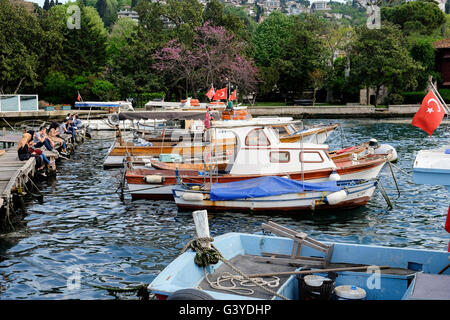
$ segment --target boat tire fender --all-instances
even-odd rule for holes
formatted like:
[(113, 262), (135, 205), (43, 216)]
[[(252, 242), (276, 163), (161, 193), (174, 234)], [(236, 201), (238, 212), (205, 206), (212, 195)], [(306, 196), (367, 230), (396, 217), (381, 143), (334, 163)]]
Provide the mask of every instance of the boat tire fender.
[(168, 300), (214, 300), (214, 298), (210, 295), (201, 290), (194, 289), (188, 288), (189, 289), (184, 289), (178, 290), (171, 294), (167, 299)]
[(159, 175), (148, 175), (144, 177), (145, 182), (151, 184), (160, 184), (164, 182), (164, 177)]

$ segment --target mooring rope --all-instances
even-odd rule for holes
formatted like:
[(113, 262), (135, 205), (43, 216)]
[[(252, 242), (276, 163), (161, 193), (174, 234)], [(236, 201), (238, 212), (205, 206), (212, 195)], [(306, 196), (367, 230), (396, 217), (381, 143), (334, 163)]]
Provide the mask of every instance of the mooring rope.
[[(219, 260), (221, 261), (242, 277), (242, 279), (246, 280), (256, 286), (271, 294), (276, 296), (284, 300), (289, 300), (288, 298), (280, 294), (275, 291), (264, 286), (264, 285), (273, 284), (271, 281), (265, 281), (263, 286), (259, 279), (249, 277), (237, 268), (230, 263), (211, 242), (213, 242), (214, 238), (208, 237), (196, 238), (191, 240), (185, 245), (180, 254), (184, 253), (189, 248), (193, 249), (196, 253), (194, 260), (196, 264), (204, 268), (204, 272), (206, 272), (206, 266), (212, 264), (216, 264)], [(225, 287), (220, 286), (220, 282), (218, 285), (222, 290), (226, 290), (230, 291), (238, 289), (239, 288), (232, 288), (230, 290)], [(202, 245), (202, 242), (209, 242), (211, 247), (212, 248), (208, 248)], [(211, 286), (211, 284), (205, 273), (205, 278)]]

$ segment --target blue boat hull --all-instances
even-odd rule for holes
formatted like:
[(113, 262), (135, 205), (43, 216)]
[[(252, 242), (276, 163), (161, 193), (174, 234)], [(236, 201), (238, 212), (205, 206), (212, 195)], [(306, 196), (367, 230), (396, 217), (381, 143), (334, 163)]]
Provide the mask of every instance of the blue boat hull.
[[(374, 277), (373, 271), (363, 272), (348, 271), (340, 272), (336, 280), (336, 286), (345, 285), (354, 285), (364, 289), (367, 293), (366, 300), (398, 300), (410, 298), (418, 271), (427, 274), (436, 274), (449, 263), (449, 253), (444, 251), (399, 248), (340, 243), (334, 243), (334, 249), (330, 263), (340, 263), (385, 266), (396, 268), (408, 269), (407, 272), (396, 274), (380, 274), (379, 283)], [(214, 245), (228, 261), (238, 255), (253, 255), (260, 256), (264, 252), (291, 255), (293, 243), (292, 239), (264, 235), (235, 233), (228, 233), (215, 238)], [(194, 263), (195, 252), (187, 251), (174, 260), (155, 278), (149, 286), (149, 291), (160, 297), (166, 297), (179, 290), (189, 288), (197, 288), (204, 279), (204, 270)], [(290, 299), (299, 299), (298, 281), (295, 276), (291, 275), (288, 280), (277, 289), (278, 293)], [(216, 299), (239, 300), (254, 299), (254, 298), (237, 294), (204, 289), (204, 291)], [(308, 247), (302, 247), (301, 256), (323, 257), (324, 253)], [(217, 264), (206, 267), (208, 274), (213, 274), (223, 262)], [(450, 268), (443, 273), (450, 279)], [(319, 273), (317, 275), (327, 276)]]

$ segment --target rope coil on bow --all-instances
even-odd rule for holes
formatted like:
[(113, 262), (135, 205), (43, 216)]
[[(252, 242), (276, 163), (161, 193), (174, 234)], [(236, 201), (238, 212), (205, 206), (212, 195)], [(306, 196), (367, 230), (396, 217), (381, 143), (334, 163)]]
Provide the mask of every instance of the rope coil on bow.
[[(234, 292), (239, 294), (238, 290), (242, 290), (244, 291), (248, 290), (247, 293), (240, 292), (240, 294), (248, 295), (254, 293), (253, 290), (245, 288), (237, 288), (233, 282), (233, 287), (225, 287), (220, 284), (220, 277), (216, 280), (217, 284), (215, 284), (208, 279), (205, 266), (218, 263), (220, 260), (234, 271), (239, 274), (239, 276), (228, 274), (230, 275), (224, 277), (228, 280), (234, 279), (239, 281), (243, 281), (243, 286), (247, 286), (254, 285), (273, 295), (285, 300), (289, 300), (288, 298), (280, 294), (275, 291), (265, 287), (265, 285), (271, 287), (275, 287), (279, 286), (279, 279), (275, 279), (274, 281), (264, 281), (260, 278), (251, 278), (235, 267), (225, 258), (222, 255), (216, 247), (210, 242), (214, 242), (214, 238), (208, 237), (196, 238), (188, 242), (181, 251), (180, 255), (190, 248), (194, 250), (196, 254), (194, 261), (198, 266), (203, 267), (204, 271), (204, 275), (206, 280), (212, 288)], [(211, 248), (206, 247), (202, 243), (205, 242), (210, 243)]]

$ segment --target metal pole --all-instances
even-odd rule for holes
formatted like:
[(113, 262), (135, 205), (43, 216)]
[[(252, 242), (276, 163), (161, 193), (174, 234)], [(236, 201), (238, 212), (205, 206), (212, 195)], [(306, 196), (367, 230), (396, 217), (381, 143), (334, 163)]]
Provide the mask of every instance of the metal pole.
[(430, 82), (431, 86), (433, 90), (433, 91), (437, 96), (439, 98), (442, 105), (446, 114), (448, 115), (450, 114), (450, 110), (449, 108), (442, 97), (441, 96), (436, 88), (432, 82), (431, 80)]

